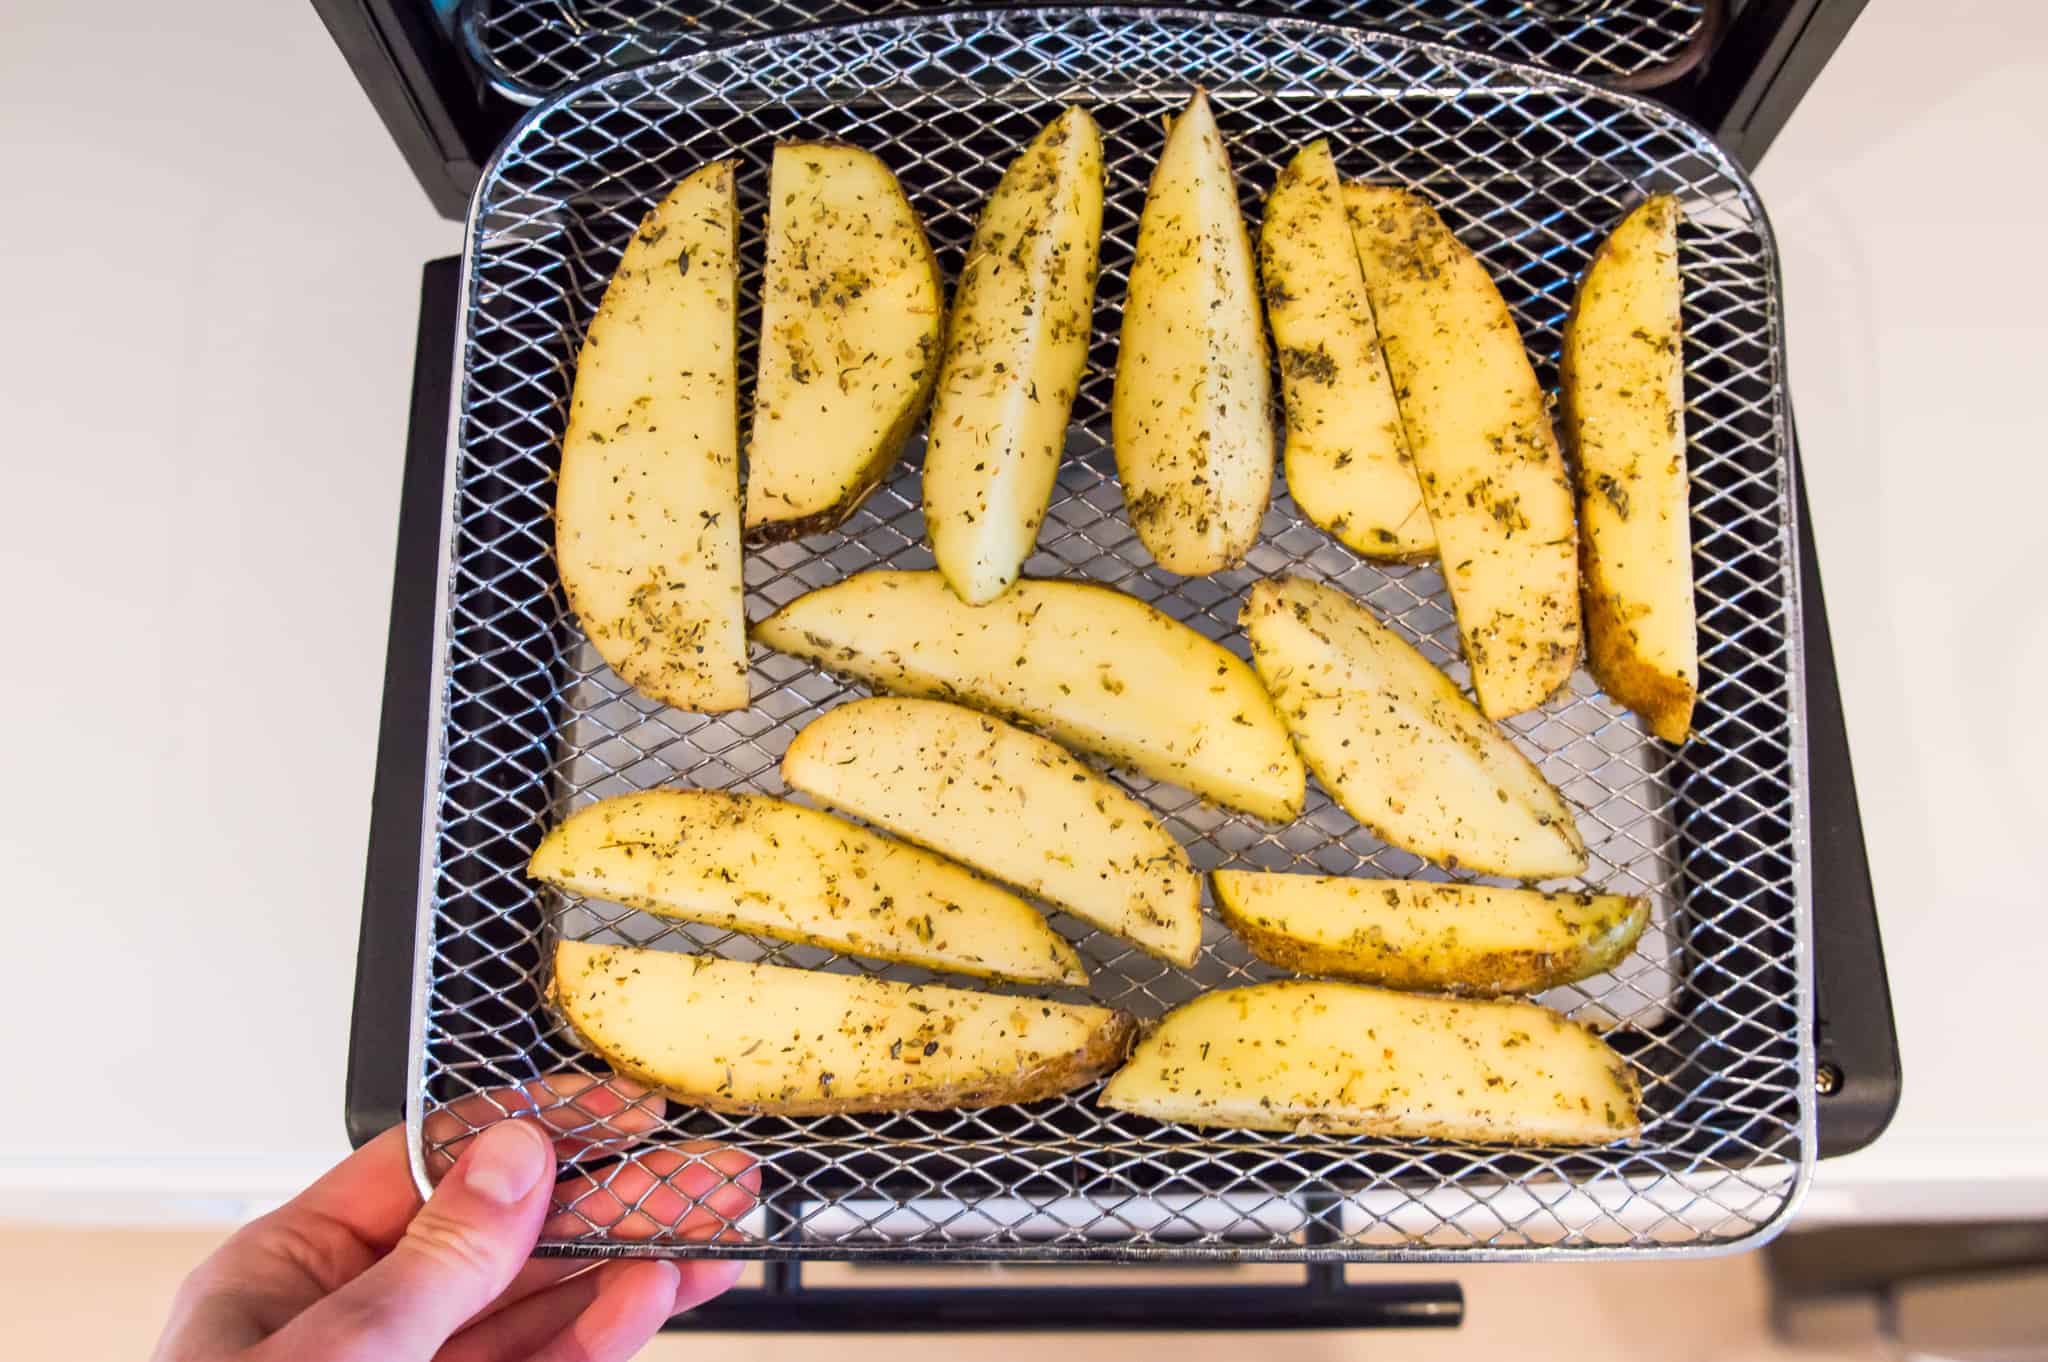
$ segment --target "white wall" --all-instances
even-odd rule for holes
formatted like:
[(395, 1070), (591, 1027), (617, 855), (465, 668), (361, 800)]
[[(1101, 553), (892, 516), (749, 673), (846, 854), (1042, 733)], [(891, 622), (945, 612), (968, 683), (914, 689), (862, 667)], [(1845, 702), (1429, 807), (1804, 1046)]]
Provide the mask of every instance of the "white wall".
[(2048, 9), (2027, 0), (1874, 0), (1766, 158), (1758, 180), (1784, 251), (1792, 385), (1901, 1037), (1905, 1096), (1892, 1130), (1864, 1156), (1823, 1166), (1811, 1208), (1826, 1212), (1892, 1206), (1931, 1215), (1978, 1203), (1971, 1189), (1942, 1186), (1955, 1178), (1997, 1189), (1983, 1201), (1995, 1214), (2048, 1206), (2048, 1036), (2036, 990), (2048, 971), (2048, 763), (2048, 608), (2040, 589), (2048, 542), (2048, 273), (2041, 247), (2048, 197)]
[(309, 4), (274, 0), (177, 6), (119, 3), (14, 7), (0, 43), (1, 258), (8, 263), (0, 362), (12, 483), (0, 571), (17, 589), (3, 693), (12, 738), (0, 800), (0, 871), (9, 889), (8, 1029), (14, 1077), (0, 1092), (0, 1189), (77, 1171), (81, 1183), (249, 1192), (342, 1153), (341, 1085), (420, 264), (459, 248), (459, 228), (435, 217)]

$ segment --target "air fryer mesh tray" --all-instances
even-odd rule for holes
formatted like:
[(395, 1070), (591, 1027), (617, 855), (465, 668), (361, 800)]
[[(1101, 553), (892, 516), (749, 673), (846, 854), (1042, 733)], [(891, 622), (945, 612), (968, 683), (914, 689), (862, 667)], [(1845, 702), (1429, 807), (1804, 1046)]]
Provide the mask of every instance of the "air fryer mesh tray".
[[(786, 31), (824, 22), (845, 22), (947, 8), (940, 0), (466, 0), (460, 16), (467, 49), (494, 88), (519, 103), (532, 103), (603, 72), (698, 51), (709, 42)], [(1640, 88), (1672, 78), (1687, 66), (1707, 25), (1707, 0), (1223, 0), (1212, 8), (1257, 11), (1377, 28), (1455, 44), (1510, 60), (1528, 61), (1624, 88)]]
[[(1309, 137), (1330, 134), (1346, 174), (1413, 185), (1434, 199), (1499, 280), (1547, 380), (1574, 282), (1601, 234), (1648, 191), (1680, 194), (1693, 518), (1704, 685), (1691, 742), (1666, 748), (1579, 673), (1566, 694), (1509, 726), (1579, 810), (1593, 859), (1582, 885), (1650, 894), (1656, 926), (1634, 958), (1548, 1001), (1604, 1026), (1642, 1079), (1647, 1120), (1638, 1145), (1571, 1151), (1191, 1129), (1097, 1108), (1093, 1088), (1029, 1107), (817, 1119), (737, 1118), (677, 1107), (655, 1121), (655, 1138), (728, 1140), (759, 1158), (766, 1205), (693, 1251), (738, 1255), (1357, 1258), (1431, 1253), (1463, 1256), (1718, 1247), (1761, 1233), (1787, 1210), (1812, 1159), (1812, 1052), (1796, 584), (1775, 255), (1759, 202), (1706, 135), (1653, 105), (1570, 79), (1418, 42), (1303, 23), (1153, 11), (987, 12), (867, 23), (734, 46), (604, 78), (539, 110), (514, 132), (482, 180), (467, 238), (461, 384), (444, 522), (436, 723), (422, 880), (409, 1125), (422, 1178), (446, 1166), (449, 1143), (505, 1106), (480, 1095), (566, 1069), (598, 1071), (543, 1006), (544, 957), (553, 933), (917, 980), (930, 977), (541, 891), (522, 872), (546, 825), (603, 795), (667, 784), (784, 794), (776, 765), (794, 731), (857, 688), (756, 646), (751, 708), (722, 716), (687, 715), (636, 695), (597, 659), (562, 600), (552, 559), (553, 481), (577, 346), (619, 253), (648, 206), (694, 164), (737, 155), (743, 203), (743, 384), (756, 330), (766, 161), (778, 138), (836, 136), (874, 149), (900, 173), (951, 278), (1006, 159), (1067, 100), (1091, 105), (1105, 137), (1107, 192), (1095, 337), (1054, 502), (1027, 573), (1109, 582), (1245, 654), (1234, 616), (1250, 582), (1284, 570), (1339, 583), (1464, 680), (1438, 570), (1362, 563), (1277, 496), (1244, 567), (1186, 579), (1154, 566), (1127, 526), (1107, 434), (1117, 326), (1145, 184), (1170, 114), (1198, 81), (1211, 89), (1251, 220), (1284, 157)], [(1312, 784), (1305, 814), (1283, 827), (1218, 810), (1171, 786), (1119, 775), (1184, 842), (1197, 866), (1450, 878), (1363, 831)], [(748, 617), (867, 567), (926, 567), (916, 450), (842, 529), (747, 555)], [(1197, 966), (1179, 971), (1058, 915), (1052, 920), (1090, 963), (1092, 996), (1152, 1019), (1203, 989), (1274, 977), (1210, 917)], [(606, 1236), (601, 1193), (574, 1203), (548, 1245), (581, 1252), (676, 1251), (676, 1206), (650, 1201), (635, 1245)], [(596, 1148), (585, 1157), (597, 1185), (617, 1177)]]

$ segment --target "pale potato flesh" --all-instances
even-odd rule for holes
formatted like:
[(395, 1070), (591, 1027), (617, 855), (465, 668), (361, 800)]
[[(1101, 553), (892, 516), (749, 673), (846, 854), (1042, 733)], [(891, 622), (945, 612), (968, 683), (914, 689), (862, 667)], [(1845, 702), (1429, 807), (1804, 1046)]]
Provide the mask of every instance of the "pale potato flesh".
[(1374, 558), (1404, 560), (1429, 556), (1437, 548), (1379, 339), (1329, 143), (1319, 138), (1305, 147), (1282, 170), (1267, 200), (1260, 240), (1261, 285), (1280, 363), (1286, 411), (1285, 471), (1288, 489), (1305, 514), (1357, 552)]
[(942, 277), (920, 221), (890, 170), (868, 151), (836, 143), (782, 143), (773, 152), (759, 360), (749, 444), (744, 526), (755, 543), (787, 539), (831, 528), (844, 520), (889, 471), (927, 403), (937, 374), (944, 316)]
[(1602, 245), (1588, 268), (1565, 326), (1560, 370), (1566, 431), (1574, 450), (1579, 497), (1581, 570), (1590, 670), (1608, 694), (1642, 715), (1659, 738), (1682, 743), (1689, 733), (1699, 676), (1687, 474), (1677, 200), (1658, 194), (1632, 211)]
[(1383, 839), (1443, 865), (1526, 879), (1571, 876), (1585, 869), (1586, 853), (1570, 808), (1508, 737), (1474, 708), (1451, 680), (1360, 603), (1338, 589), (1291, 576), (1254, 583), (1242, 613), (1256, 668), (1313, 773), (1344, 809)]
[(985, 978), (1081, 985), (1088, 979), (1078, 955), (1028, 903), (937, 856), (822, 812), (757, 794), (691, 790), (653, 790), (608, 798), (578, 811), (549, 832), (528, 865), (529, 875), (558, 887), (668, 917), (720, 926), (842, 952)]
[(1147, 550), (1167, 570), (1192, 576), (1219, 571), (1238, 562), (1255, 540), (1271, 494), (1274, 454), (1268, 350), (1259, 311), (1254, 260), (1225, 146), (1205, 93), (1199, 90), (1172, 126), (1146, 193), (1124, 307), (1112, 404), (1113, 443), (1130, 521)]
[(1345, 983), (1285, 981), (1207, 993), (1173, 1011), (1145, 1038), (1099, 1096), (1102, 1106), (1192, 1125), (1535, 1145), (1589, 1145), (1634, 1138), (1639, 1132), (1638, 1086), (1626, 1063), (1592, 1031), (1532, 1002), (1432, 998)]
[(582, 1043), (623, 1076), (684, 1103), (725, 1112), (798, 1116), (859, 1112), (964, 1108), (1040, 1100), (1092, 1082), (1126, 1055), (1136, 1026), (1128, 1014), (1103, 1008), (724, 959), (564, 940), (557, 947), (550, 999)]
[(1561, 894), (1469, 884), (1219, 870), (1212, 875), (1220, 916), (1261, 960), (1294, 971), (1404, 989), (1482, 996), (1539, 991), (1608, 971), (1632, 950), (1648, 920), (1648, 900), (1622, 895)]
[(970, 709), (935, 700), (874, 698), (844, 704), (814, 719), (792, 740), (781, 766), (783, 781), (792, 788), (1048, 901), (1174, 964), (1192, 965), (1200, 948), (1200, 884), (1182, 847), (1144, 806), (1051, 741)]
[(640, 692), (682, 709), (707, 712), (745, 708), (749, 695), (740, 546), (736, 363), (737, 208), (733, 162), (721, 160), (696, 169), (645, 217), (620, 259), (579, 354), (556, 491), (556, 560), (567, 598), (587, 636), (608, 665)]
[(1572, 492), (1545, 400), (1514, 320), (1483, 263), (1451, 233), (1430, 205), (1404, 188), (1350, 183), (1344, 191), (1363, 270), (1481, 709), (1497, 719), (1538, 706), (1569, 679), (1580, 650), (1580, 607)]
[(1223, 647), (1132, 597), (1087, 582), (1023, 580), (989, 606), (965, 606), (935, 572), (870, 571), (798, 598), (753, 629), (760, 642), (888, 691), (964, 704), (1031, 726), (1068, 745), (1262, 818), (1285, 821), (1301, 811), (1306, 780), (1300, 759), (1257, 676)]
[(1087, 362), (1101, 230), (1103, 165), (1099, 131), (1087, 111), (1077, 106), (1062, 111), (1009, 166), (982, 213), (956, 291), (929, 428), (923, 483), (924, 515), (938, 569), (957, 593), (969, 603), (984, 604), (1009, 589), (1032, 551), (1052, 494), (1075, 395)]

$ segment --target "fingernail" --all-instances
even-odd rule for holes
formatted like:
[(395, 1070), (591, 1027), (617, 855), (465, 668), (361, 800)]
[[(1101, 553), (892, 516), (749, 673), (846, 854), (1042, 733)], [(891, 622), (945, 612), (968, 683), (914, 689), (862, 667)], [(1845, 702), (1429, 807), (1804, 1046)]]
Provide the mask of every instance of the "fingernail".
[(689, 1260), (678, 1264), (679, 1276), (673, 1299), (671, 1314), (679, 1314), (703, 1304), (732, 1288), (743, 1274), (745, 1264), (735, 1260)]
[(525, 1198), (547, 1174), (551, 1161), (545, 1139), (531, 1123), (517, 1119), (495, 1123), (477, 1136), (462, 1160), (461, 1175), (464, 1186), (486, 1200), (505, 1207), (516, 1204)]

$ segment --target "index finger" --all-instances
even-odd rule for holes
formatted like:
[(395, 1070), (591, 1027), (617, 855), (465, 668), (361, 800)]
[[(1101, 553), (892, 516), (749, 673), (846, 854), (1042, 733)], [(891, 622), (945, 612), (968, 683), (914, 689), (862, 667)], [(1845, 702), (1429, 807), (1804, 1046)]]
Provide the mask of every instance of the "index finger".
[[(639, 1141), (660, 1125), (664, 1100), (624, 1081), (586, 1074), (562, 1073), (459, 1100), (429, 1115), (424, 1125), (430, 1174), (438, 1180), (478, 1130), (507, 1117), (536, 1120), (554, 1133), (558, 1160), (566, 1161), (593, 1148), (620, 1149)], [(344, 1226), (371, 1248), (382, 1251), (396, 1244), (423, 1203), (412, 1178), (404, 1126), (385, 1130), (282, 1207), (279, 1214), (313, 1213)]]

